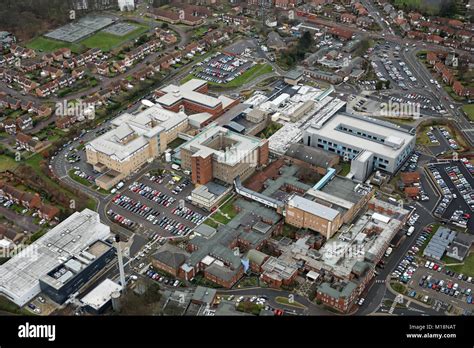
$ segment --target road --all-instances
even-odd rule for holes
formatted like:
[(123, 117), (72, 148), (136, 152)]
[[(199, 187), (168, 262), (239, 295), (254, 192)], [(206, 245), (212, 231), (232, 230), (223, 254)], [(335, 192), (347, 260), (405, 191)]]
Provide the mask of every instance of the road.
[[(367, 315), (377, 311), (387, 292), (388, 281), (392, 272), (397, 266), (408, 251), (414, 244), (419, 235), (421, 234), (423, 227), (435, 221), (430, 211), (420, 208), (417, 203), (417, 209), (416, 211), (420, 216), (415, 225), (415, 231), (411, 236), (406, 238), (404, 242), (394, 250), (387, 260), (384, 269), (378, 269), (379, 274), (375, 277), (370, 288), (365, 295), (361, 296), (367, 299), (357, 312), (358, 315)], [(404, 208), (410, 209), (407, 204)]]
[[(217, 294), (224, 295), (247, 296), (259, 296), (266, 295), (269, 299), (268, 301), (271, 306), (275, 308), (280, 308), (288, 310), (294, 310), (297, 314), (302, 315), (312, 315), (325, 316), (334, 315), (334, 314), (313, 303), (306, 298), (296, 294), (287, 291), (275, 289), (265, 288), (251, 288), (247, 289), (237, 289), (223, 290), (219, 289)], [(276, 302), (275, 299), (277, 297), (284, 297), (289, 298), (290, 295), (293, 296), (295, 301), (298, 302), (307, 307), (306, 309), (297, 308), (284, 305)]]
[[(416, 53), (419, 52), (419, 48), (413, 48), (406, 52), (401, 52), (402, 55), (411, 66), (412, 70), (423, 83), (427, 89), (443, 107), (447, 111), (451, 118), (456, 124), (471, 145), (474, 146), (474, 129), (468, 120), (459, 109), (462, 104), (453, 101), (448, 93), (442, 88), (437, 88), (429, 81), (434, 78), (431, 73), (427, 70), (426, 66), (420, 62), (416, 56)], [(456, 105), (454, 109), (450, 107)]]
[[(147, 66), (147, 64), (155, 60), (161, 55), (174, 51), (176, 46), (182, 47), (189, 43), (190, 38), (183, 28), (175, 25), (169, 24), (169, 28), (178, 33), (180, 37), (180, 41), (173, 45), (168, 47), (164, 50), (160, 50), (149, 55), (135, 65), (124, 73), (111, 77), (98, 76), (98, 85), (83, 91), (69, 94), (62, 98), (56, 96), (52, 96), (46, 99), (38, 97), (32, 94), (28, 94), (24, 95), (19, 91), (9, 88), (6, 83), (0, 83), (0, 92), (3, 92), (23, 101), (25, 100), (40, 104), (47, 102), (57, 103), (66, 100), (80, 99), (93, 94), (103, 89), (113, 82), (125, 79)], [(53, 114), (48, 118), (37, 123), (34, 128), (26, 131), (29, 134), (33, 134), (38, 132), (55, 122), (57, 116), (55, 114), (53, 109)], [(149, 25), (151, 31), (160, 24), (158, 22), (146, 21), (139, 17), (128, 17), (143, 24)]]

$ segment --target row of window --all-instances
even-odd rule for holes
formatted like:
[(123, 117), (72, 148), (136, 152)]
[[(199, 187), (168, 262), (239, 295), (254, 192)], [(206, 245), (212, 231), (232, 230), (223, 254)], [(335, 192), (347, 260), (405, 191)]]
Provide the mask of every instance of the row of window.
[(363, 131), (355, 130), (348, 128), (344, 126), (340, 125), (338, 128), (338, 130), (348, 133), (349, 133), (362, 137), (379, 142), (384, 143), (384, 138), (369, 134)]

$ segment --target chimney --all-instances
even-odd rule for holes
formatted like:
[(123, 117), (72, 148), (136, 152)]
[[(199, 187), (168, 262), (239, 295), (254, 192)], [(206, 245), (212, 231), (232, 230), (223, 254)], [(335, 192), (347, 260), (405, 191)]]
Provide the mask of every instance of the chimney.
[(126, 291), (125, 273), (124, 269), (122, 252), (120, 242), (120, 236), (117, 234), (115, 237), (115, 245), (117, 252), (118, 261), (120, 277), (120, 281), (123, 289), (122, 292), (125, 293)]

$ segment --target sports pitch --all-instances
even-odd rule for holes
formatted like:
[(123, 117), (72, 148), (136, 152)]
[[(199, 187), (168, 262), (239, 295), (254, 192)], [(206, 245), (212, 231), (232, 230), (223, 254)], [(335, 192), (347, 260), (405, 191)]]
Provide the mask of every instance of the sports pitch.
[(70, 43), (74, 43), (83, 39), (97, 31), (98, 31), (108, 26), (117, 20), (111, 17), (101, 16), (88, 16), (83, 18), (82, 18), (75, 22), (67, 24), (50, 32), (43, 36), (53, 39)]

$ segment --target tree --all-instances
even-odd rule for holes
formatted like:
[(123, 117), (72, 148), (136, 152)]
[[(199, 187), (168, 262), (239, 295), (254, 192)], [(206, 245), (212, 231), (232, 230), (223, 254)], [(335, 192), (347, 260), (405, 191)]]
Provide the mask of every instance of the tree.
[(169, 27), (168, 23), (165, 22), (161, 24), (161, 28), (165, 30), (167, 30)]
[(379, 81), (381, 80), (377, 81), (376, 85), (376, 89), (379, 90), (381, 90), (383, 87), (383, 81)]
[(439, 15), (443, 17), (452, 17), (456, 14), (457, 10), (455, 1), (451, 0), (447, 1), (443, 1), (441, 4), (439, 12)]

